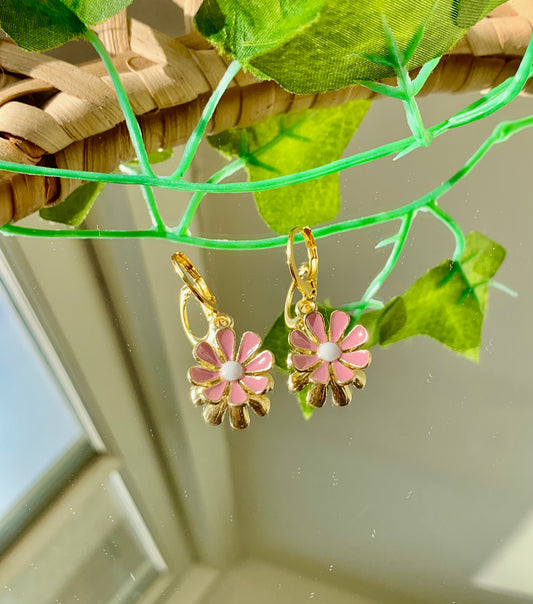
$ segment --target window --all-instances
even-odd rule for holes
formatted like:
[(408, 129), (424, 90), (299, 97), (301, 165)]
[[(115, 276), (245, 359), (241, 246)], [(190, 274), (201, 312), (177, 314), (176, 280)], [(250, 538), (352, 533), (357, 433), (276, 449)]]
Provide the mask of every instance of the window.
[[(14, 241), (1, 242), (6, 256), (0, 263), (0, 366), (2, 423), (0, 430), (0, 542), (4, 550), (0, 566), (0, 604), (35, 604), (39, 602), (136, 602), (158, 597), (189, 572), (191, 558), (190, 549), (158, 452), (154, 448), (149, 424), (139, 402), (139, 394), (110, 317), (105, 288), (99, 282), (86, 244), (74, 245), (50, 271), (41, 270), (31, 242), (26, 246)], [(90, 316), (81, 321), (75, 314), (85, 308), (81, 300), (91, 308)], [(60, 301), (67, 278), (72, 295)], [(54, 287), (55, 278), (64, 285)]]

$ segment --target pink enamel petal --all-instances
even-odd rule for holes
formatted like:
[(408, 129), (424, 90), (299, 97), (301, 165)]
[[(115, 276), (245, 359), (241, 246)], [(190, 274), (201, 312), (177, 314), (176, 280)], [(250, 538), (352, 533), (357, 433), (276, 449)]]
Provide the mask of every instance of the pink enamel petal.
[(365, 343), (368, 339), (368, 332), (364, 327), (360, 325), (356, 325), (349, 333), (340, 344), (341, 350), (348, 350), (360, 346)]
[(369, 363), (370, 358), (370, 354), (368, 350), (359, 350), (353, 352), (343, 353), (340, 358), (340, 360), (354, 367), (361, 369), (367, 367)]
[(308, 328), (313, 335), (317, 338), (320, 343), (325, 343), (327, 340), (325, 329), (324, 320), (322, 316), (319, 312), (313, 312), (306, 316), (305, 322)]
[(316, 352), (318, 350), (318, 346), (303, 332), (297, 329), (292, 331), (290, 335), (290, 343), (296, 347), (304, 350), (308, 350), (312, 352)]
[(234, 332), (230, 329), (224, 329), (216, 333), (216, 337), (219, 344), (225, 357), (226, 361), (234, 360), (234, 352), (235, 336)]
[(330, 341), (337, 343), (344, 333), (349, 324), (350, 320), (350, 316), (346, 312), (338, 310), (335, 310), (331, 315), (330, 320), (329, 333), (330, 337)]
[(267, 377), (259, 376), (244, 376), (240, 381), (245, 384), (248, 388), (257, 394), (262, 394), (267, 387), (269, 381)]
[(245, 332), (242, 337), (237, 357), (237, 362), (243, 363), (249, 359), (259, 348), (261, 344), (261, 338), (256, 334), (252, 332)]
[(325, 384), (329, 382), (329, 363), (323, 362), (316, 370), (311, 373), (310, 380), (315, 383)]
[(203, 396), (207, 399), (212, 402), (218, 402), (222, 397), (224, 393), (227, 383), (228, 382), (224, 380), (217, 384), (203, 391)]
[(341, 384), (350, 382), (355, 376), (354, 372), (337, 361), (334, 361), (332, 364), (335, 377), (337, 382), (341, 383)]
[(292, 365), (296, 370), (301, 371), (306, 370), (314, 365), (319, 361), (319, 357), (317, 355), (313, 355), (293, 354), (292, 359)]
[(237, 405), (245, 403), (248, 399), (247, 395), (243, 389), (237, 381), (230, 382), (229, 403), (233, 405)]
[(219, 371), (215, 371), (201, 367), (197, 366), (190, 368), (189, 373), (191, 379), (195, 384), (200, 385), (207, 383), (215, 379), (220, 377)]
[(221, 367), (221, 362), (218, 356), (211, 346), (208, 342), (200, 342), (196, 347), (194, 353), (197, 359), (213, 366), (217, 367)]
[(272, 368), (274, 360), (273, 354), (269, 351), (265, 350), (255, 357), (249, 363), (244, 366), (245, 373), (253, 372), (257, 372), (270, 371)]

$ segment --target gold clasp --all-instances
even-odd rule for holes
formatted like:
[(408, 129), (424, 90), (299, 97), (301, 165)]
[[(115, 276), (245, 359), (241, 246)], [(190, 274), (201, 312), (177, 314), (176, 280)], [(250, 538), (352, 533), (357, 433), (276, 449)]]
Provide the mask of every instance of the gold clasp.
[(177, 273), (178, 273), (192, 293), (200, 302), (204, 306), (208, 308), (211, 312), (217, 312), (216, 305), (216, 298), (210, 291), (205, 281), (199, 272), (186, 255), (181, 252), (176, 252), (172, 257), (172, 262)]
[[(290, 286), (285, 303), (285, 320), (288, 327), (293, 328), (297, 327), (302, 321), (303, 317), (316, 309), (318, 262), (318, 252), (315, 239), (309, 227), (296, 227), (289, 232), (287, 246), (287, 263), (293, 280)], [(300, 233), (303, 237), (306, 246), (308, 261), (297, 268), (294, 252), (295, 236)], [(297, 288), (302, 296), (301, 300), (295, 304), (296, 316), (291, 316), (292, 299)]]
[[(181, 252), (178, 252), (172, 255), (172, 262), (175, 269), (185, 283), (180, 292), (180, 313), (185, 333), (190, 341), (195, 344), (208, 339), (212, 335), (219, 329), (230, 328), (233, 326), (233, 321), (230, 316), (220, 313), (217, 308), (215, 296), (210, 291), (205, 281), (198, 270), (192, 263), (186, 255)], [(202, 337), (197, 337), (192, 330), (188, 314), (188, 303), (191, 298), (193, 296), (200, 302), (201, 308), (205, 316), (209, 326), (207, 334)]]

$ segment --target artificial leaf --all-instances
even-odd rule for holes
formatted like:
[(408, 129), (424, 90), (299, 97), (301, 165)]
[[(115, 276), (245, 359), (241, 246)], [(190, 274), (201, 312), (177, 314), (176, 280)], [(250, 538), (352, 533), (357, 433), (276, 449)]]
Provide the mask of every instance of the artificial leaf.
[(134, 0), (61, 0), (69, 9), (79, 17), (81, 21), (87, 25), (93, 25), (102, 22), (118, 13), (131, 4)]
[(21, 47), (29, 51), (42, 51), (59, 46), (83, 34), (86, 28), (85, 24), (66, 6), (59, 0), (1, 0), (0, 5), (0, 27)]
[[(388, 23), (400, 52), (407, 51), (411, 57), (407, 65), (409, 69), (418, 67), (449, 50), (464, 34), (467, 28), (505, 0), (397, 0), (375, 0), (371, 2), (360, 0), (327, 0), (323, 3), (288, 0), (271, 4), (262, 0), (208, 0), (201, 5), (195, 20), (199, 31), (224, 53), (238, 60), (255, 75), (264, 79), (273, 79), (289, 91), (296, 93), (312, 93), (352, 86), (359, 80), (375, 80), (394, 75), (394, 70), (383, 61), (374, 61), (368, 57), (372, 55), (387, 57), (388, 53), (383, 21)], [(288, 12), (294, 5), (294, 12)]]
[(455, 21), (458, 26), (467, 28), (471, 27), (492, 10), (501, 4), (501, 0), (455, 0), (457, 15)]
[(362, 315), (376, 326), (379, 344), (387, 345), (415, 335), (427, 335), (447, 346), (457, 353), (478, 361), (482, 325), (486, 304), (489, 281), (495, 274), (505, 257), (504, 248), (478, 232), (472, 232), (466, 238), (466, 245), (460, 264), (447, 261), (432, 269), (414, 283), (399, 297), (392, 300), (384, 309)]
[(317, 19), (325, 3), (325, 0), (279, 0), (275, 2), (266, 2), (259, 0), (204, 0), (196, 14), (195, 21), (201, 33), (210, 40), (225, 54), (229, 54), (243, 64), (247, 64), (251, 58), (277, 48), (304, 31)]
[(39, 216), (45, 220), (77, 227), (83, 222), (91, 209), (96, 199), (104, 187), (106, 183), (94, 182), (89, 182), (74, 190), (61, 204), (39, 210)]
[(264, 348), (269, 350), (273, 353), (275, 360), (275, 365), (285, 373), (289, 373), (287, 362), (288, 355), (290, 351), (289, 343), (288, 339), (289, 335), (289, 331), (285, 323), (284, 313), (282, 312), (278, 317), (266, 335), (263, 342)]
[[(227, 156), (239, 156), (245, 160), (250, 180), (255, 181), (299, 172), (339, 159), (370, 106), (370, 101), (358, 100), (337, 107), (303, 111), (287, 115), (276, 115), (253, 127), (229, 130), (207, 138), (210, 144)], [(256, 192), (255, 199), (259, 212), (270, 228), (279, 233), (286, 234), (296, 225), (313, 225), (333, 219), (337, 216), (340, 206), (339, 178), (336, 173), (313, 181), (295, 184), (278, 189)]]
[(0, 27), (21, 47), (29, 51), (42, 51), (54, 48), (83, 35), (88, 25), (92, 25), (103, 21), (117, 13), (130, 4), (134, 0), (0, 0)]
[[(171, 148), (169, 149), (160, 149), (152, 152), (148, 154), (148, 159), (150, 164), (152, 165), (163, 162), (169, 159), (173, 156), (173, 149)], [(138, 166), (139, 162), (137, 160), (133, 160), (128, 163), (134, 166)]]
[(307, 393), (309, 387), (305, 387), (304, 389), (297, 393), (301, 409), (304, 419), (309, 420), (314, 412), (315, 408), (308, 404), (306, 399)]
[[(382, 309), (365, 313), (356, 320), (352, 319), (349, 330), (356, 322), (366, 327), (370, 338), (364, 348), (370, 348), (377, 344), (386, 345), (417, 335), (430, 336), (458, 353), (472, 360), (478, 360), (482, 326), (489, 284), (505, 258), (504, 248), (479, 232), (472, 232), (466, 238), (466, 243), (460, 265), (449, 260), (432, 269), (414, 283), (400, 296), (393, 299)], [(284, 372), (289, 373), (286, 361), (290, 350), (288, 339), (289, 333), (282, 313), (276, 320), (265, 338), (265, 346), (274, 352), (277, 366)], [(334, 309), (330, 307), (319, 306), (319, 310), (328, 318)]]

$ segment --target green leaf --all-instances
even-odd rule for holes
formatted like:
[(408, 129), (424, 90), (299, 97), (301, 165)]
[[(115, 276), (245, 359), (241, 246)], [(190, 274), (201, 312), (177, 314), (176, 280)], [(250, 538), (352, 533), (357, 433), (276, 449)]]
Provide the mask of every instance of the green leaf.
[(455, 0), (457, 15), (455, 21), (458, 26), (462, 27), (469, 28), (502, 3), (500, 0)]
[(275, 358), (275, 365), (281, 370), (286, 373), (289, 373), (287, 362), (288, 355), (290, 351), (289, 343), (288, 339), (289, 335), (289, 331), (285, 324), (284, 313), (282, 312), (278, 317), (266, 335), (263, 342), (263, 347), (271, 351)]
[(44, 0), (36, 2), (35, 0), (2, 0), (0, 4), (0, 27), (21, 47), (29, 51), (42, 51), (59, 46), (83, 34), (86, 28), (85, 24), (66, 6), (58, 0)]
[[(152, 165), (163, 162), (169, 159), (173, 156), (173, 148), (169, 149), (160, 149), (156, 151), (152, 152), (148, 154), (149, 163)], [(133, 166), (138, 166), (139, 162), (137, 160), (133, 160), (127, 163)]]
[(304, 389), (297, 393), (302, 413), (305, 420), (309, 420), (314, 412), (315, 408), (308, 404), (306, 400), (307, 390), (308, 392), (308, 387), (305, 387)]
[[(382, 309), (365, 313), (357, 320), (352, 319), (349, 329), (357, 323), (362, 324), (370, 334), (365, 348), (371, 348), (377, 344), (386, 345), (417, 335), (428, 335), (460, 354), (472, 360), (478, 360), (483, 316), (485, 310), (489, 280), (493, 278), (505, 257), (504, 248), (479, 232), (472, 232), (467, 237), (461, 265), (463, 273), (459, 272), (449, 260), (432, 269), (408, 288), (402, 296), (393, 299)], [(274, 353), (276, 366), (288, 375), (287, 358), (290, 351), (288, 331), (283, 312), (276, 320), (264, 339), (264, 346)], [(297, 395), (306, 420), (312, 415), (312, 408), (305, 403), (306, 388)], [(328, 320), (334, 308), (319, 305), (318, 309)], [(476, 288), (465, 296), (465, 280)]]
[(88, 25), (92, 25), (100, 23), (113, 16), (131, 4), (134, 0), (61, 0), (69, 9), (79, 17), (81, 21)]
[(372, 312), (362, 316), (377, 327), (378, 338), (381, 345), (387, 345), (417, 335), (426, 335), (435, 339), (458, 353), (472, 360), (478, 360), (482, 326), (486, 304), (489, 281), (494, 276), (506, 256), (504, 248), (478, 232), (472, 232), (466, 238), (466, 244), (460, 267), (449, 260), (432, 269), (408, 288), (401, 296), (394, 299), (382, 310)]
[(196, 14), (195, 21), (200, 32), (209, 39), (225, 54), (230, 55), (243, 64), (247, 64), (250, 58), (278, 48), (292, 38), (306, 30), (317, 19), (325, 3), (325, 0), (279, 0), (275, 2), (265, 2), (261, 0), (204, 0)]
[[(271, 178), (274, 171), (276, 175), (285, 175), (316, 167), (335, 160), (339, 159), (370, 106), (370, 101), (358, 100), (337, 107), (303, 111), (294, 114), (272, 116), (262, 123), (245, 129), (233, 129), (208, 138), (209, 143), (225, 155), (243, 157), (251, 181)], [(337, 216), (340, 206), (339, 178), (335, 173), (310, 182), (300, 183), (282, 188), (254, 193), (259, 213), (272, 230), (286, 235), (295, 225), (312, 225), (331, 220)]]
[(83, 35), (87, 27), (105, 20), (131, 4), (132, 0), (0, 0), (0, 27), (21, 47), (29, 51), (42, 51), (54, 48)]
[(84, 221), (92, 207), (96, 199), (104, 187), (106, 183), (93, 182), (89, 182), (76, 189), (61, 203), (55, 206), (39, 210), (39, 216), (45, 220), (77, 227)]
[(450, 49), (464, 34), (466, 30), (504, 0), (397, 0), (374, 0), (370, 2), (361, 0), (325, 0), (325, 2), (285, 0), (273, 3), (262, 0), (205, 0), (196, 16), (196, 24), (201, 33), (224, 53), (238, 60), (255, 75), (264, 79), (273, 79), (289, 91), (296, 93), (312, 93), (352, 86), (359, 80), (375, 80), (394, 75), (394, 70), (384, 62), (369, 60), (367, 56), (378, 55), (385, 57), (389, 54), (383, 20), (389, 25), (400, 52), (411, 57), (407, 65), (411, 69), (420, 66)]

